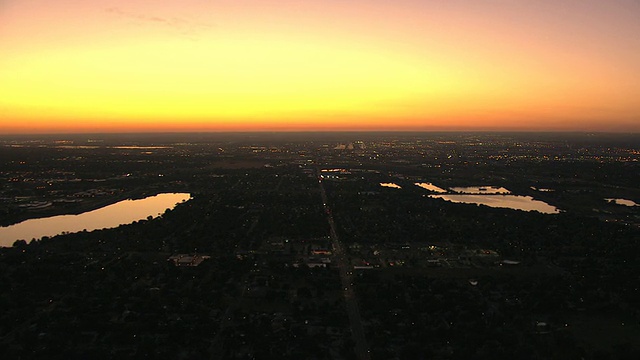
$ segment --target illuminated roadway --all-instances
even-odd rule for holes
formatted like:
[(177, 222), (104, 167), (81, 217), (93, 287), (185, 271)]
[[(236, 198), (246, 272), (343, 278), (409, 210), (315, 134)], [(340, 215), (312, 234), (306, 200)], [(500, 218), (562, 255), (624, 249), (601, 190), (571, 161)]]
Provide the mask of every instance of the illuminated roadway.
[(329, 207), (325, 190), (320, 176), (320, 172), (317, 170), (320, 192), (324, 208), (330, 227), (330, 235), (333, 247), (334, 259), (335, 264), (339, 270), (343, 292), (345, 299), (351, 330), (355, 344), (355, 352), (359, 360), (369, 360), (371, 355), (368, 348), (355, 293), (352, 286), (353, 280), (353, 273), (347, 260), (338, 236), (336, 232), (336, 228), (332, 213)]

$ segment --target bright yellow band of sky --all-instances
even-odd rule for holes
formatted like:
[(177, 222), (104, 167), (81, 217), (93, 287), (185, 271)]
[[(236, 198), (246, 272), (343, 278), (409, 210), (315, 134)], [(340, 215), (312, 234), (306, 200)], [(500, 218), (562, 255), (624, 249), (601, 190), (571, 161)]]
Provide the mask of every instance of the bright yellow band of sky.
[(561, 8), (554, 2), (474, 2), (473, 6), (462, 2), (376, 1), (329, 1), (320, 5), (309, 1), (168, 1), (164, 2), (104, 0), (87, 2), (33, 0), (25, 2), (11, 0), (0, 6), (0, 124), (0, 132), (271, 130), (555, 130), (640, 131), (640, 21), (640, 6), (631, 1), (606, 5), (595, 1), (569, 1)]

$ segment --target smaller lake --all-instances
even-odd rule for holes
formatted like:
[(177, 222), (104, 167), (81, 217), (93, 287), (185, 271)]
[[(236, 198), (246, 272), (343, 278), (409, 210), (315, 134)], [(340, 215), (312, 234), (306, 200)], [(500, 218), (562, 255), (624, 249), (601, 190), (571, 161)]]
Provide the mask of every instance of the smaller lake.
[(126, 200), (91, 211), (76, 215), (63, 215), (37, 219), (31, 219), (6, 227), (0, 227), (0, 247), (12, 246), (16, 240), (24, 240), (39, 239), (45, 236), (54, 236), (66, 232), (72, 233), (85, 230), (89, 231), (107, 228), (113, 228), (147, 218), (148, 216), (157, 217), (168, 209), (172, 209), (179, 203), (186, 201), (192, 197), (187, 193), (164, 193), (137, 200)]
[(557, 208), (550, 205), (542, 201), (536, 200), (529, 196), (511, 195), (478, 195), (472, 194), (468, 195), (460, 194), (451, 194), (449, 195), (429, 195), (430, 198), (438, 198), (457, 203), (479, 204), (497, 208), (507, 208), (526, 211), (537, 211), (546, 214), (556, 214), (560, 212)]
[(398, 189), (402, 189), (400, 188), (402, 187), (394, 183), (380, 183), (381, 186), (386, 187)]
[(509, 190), (503, 187), (485, 186), (474, 186), (472, 187), (452, 187), (450, 188), (452, 192), (464, 194), (510, 194)]
[(608, 202), (613, 203), (618, 205), (629, 206), (629, 207), (638, 206), (638, 204), (631, 200), (626, 199), (614, 198), (606, 198), (605, 200)]
[(446, 190), (427, 182), (428, 183), (415, 183), (414, 185), (433, 192), (440, 193), (445, 193), (448, 191)]

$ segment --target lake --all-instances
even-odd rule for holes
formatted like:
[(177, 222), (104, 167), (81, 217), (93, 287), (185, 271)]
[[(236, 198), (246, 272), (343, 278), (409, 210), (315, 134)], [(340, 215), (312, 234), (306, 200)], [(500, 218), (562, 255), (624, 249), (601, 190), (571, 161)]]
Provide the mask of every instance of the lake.
[(54, 236), (66, 232), (72, 233), (85, 230), (90, 231), (98, 229), (111, 228), (145, 219), (149, 216), (156, 217), (162, 214), (168, 209), (173, 208), (179, 203), (186, 201), (192, 197), (187, 193), (164, 193), (137, 200), (125, 200), (91, 211), (76, 215), (62, 215), (45, 218), (27, 220), (7, 227), (0, 227), (0, 247), (12, 246), (15, 241), (20, 239), (28, 241), (46, 236)]
[(433, 183), (426, 182), (428, 183), (415, 183), (414, 185), (433, 192), (440, 193), (445, 193), (448, 191), (446, 190), (441, 188), (432, 184)]
[(500, 195), (451, 194), (447, 195), (429, 195), (430, 198), (438, 198), (457, 203), (471, 203), (484, 205), (497, 208), (507, 208), (526, 211), (536, 211), (547, 214), (555, 214), (560, 212), (560, 210), (542, 201), (536, 200), (529, 196), (511, 195)]
[(469, 194), (509, 194), (510, 192), (509, 190), (503, 187), (487, 186), (474, 186), (470, 187), (451, 187), (450, 190), (456, 193)]
[(634, 201), (626, 199), (616, 198), (606, 198), (605, 200), (608, 202), (613, 203), (618, 205), (629, 206), (629, 207), (638, 206)]

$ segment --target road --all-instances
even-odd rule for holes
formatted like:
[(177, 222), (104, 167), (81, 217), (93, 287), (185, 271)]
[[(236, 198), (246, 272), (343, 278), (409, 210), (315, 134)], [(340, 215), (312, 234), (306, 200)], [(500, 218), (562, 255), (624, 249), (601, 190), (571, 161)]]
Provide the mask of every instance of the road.
[(339, 271), (349, 319), (352, 334), (355, 345), (355, 352), (359, 360), (370, 360), (370, 353), (363, 328), (356, 295), (353, 288), (353, 273), (336, 231), (336, 227), (331, 210), (329, 206), (324, 185), (320, 177), (320, 172), (317, 170), (320, 192), (324, 208), (330, 227), (330, 233), (333, 249), (333, 262), (337, 267)]

